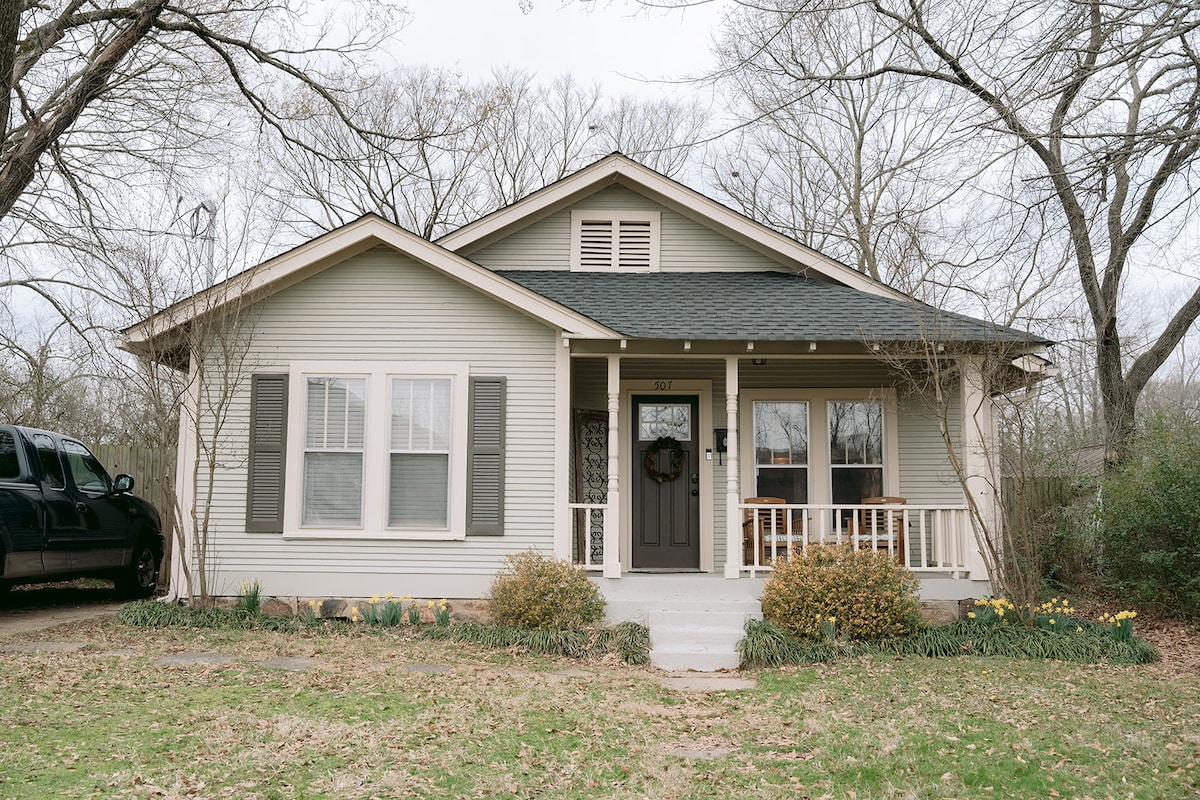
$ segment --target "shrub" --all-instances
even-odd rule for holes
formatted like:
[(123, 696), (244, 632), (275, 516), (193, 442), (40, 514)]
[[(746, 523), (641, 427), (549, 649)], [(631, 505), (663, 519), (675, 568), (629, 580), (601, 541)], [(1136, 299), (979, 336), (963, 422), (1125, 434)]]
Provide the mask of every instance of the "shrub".
[(762, 602), (764, 618), (797, 637), (804, 639), (821, 639), (823, 622), (828, 632), (831, 625), (841, 637), (855, 640), (890, 638), (908, 635), (920, 626), (917, 593), (918, 581), (914, 574), (887, 554), (845, 546), (815, 547), (786, 561), (777, 561), (773, 572), (764, 587)]
[(497, 626), (549, 629), (571, 629), (585, 626), (603, 619), (605, 602), (598, 589), (583, 572), (568, 562), (549, 557), (534, 551), (527, 551), (509, 556), (493, 581), (490, 592), (490, 619)]
[(1101, 535), (1101, 581), (1123, 597), (1192, 617), (1200, 617), (1200, 429), (1192, 425), (1159, 424), (1144, 436), (1122, 466), (1104, 480)]

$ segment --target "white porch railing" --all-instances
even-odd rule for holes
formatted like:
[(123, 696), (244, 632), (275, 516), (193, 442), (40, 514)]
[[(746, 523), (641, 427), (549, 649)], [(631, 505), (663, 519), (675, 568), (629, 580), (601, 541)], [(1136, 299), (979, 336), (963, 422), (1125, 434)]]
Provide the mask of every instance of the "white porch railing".
[(966, 507), (931, 505), (786, 504), (743, 504), (739, 505), (743, 516), (742, 570), (751, 572), (770, 571), (773, 559), (804, 551), (810, 547), (856, 541), (860, 546), (890, 552), (903, 564), (916, 572), (950, 572), (956, 577), (966, 577), (974, 544), (973, 531)]
[(587, 570), (602, 571), (604, 566), (605, 535), (607, 531), (611, 537), (616, 531), (616, 520), (610, 519), (612, 515), (607, 503), (570, 503), (572, 522), (573, 546), (576, 564)]
[[(966, 577), (975, 544), (971, 524), (966, 507), (933, 505), (780, 504), (743, 504), (738, 505), (745, 523), (739, 536), (727, 545), (742, 549), (741, 570), (753, 574), (770, 571), (772, 560), (815, 546), (839, 544), (853, 540), (864, 546), (891, 553), (917, 573), (950, 573), (956, 577)], [(607, 503), (571, 503), (574, 562), (588, 571), (602, 571), (606, 549), (618, 552), (618, 528), (614, 513)]]

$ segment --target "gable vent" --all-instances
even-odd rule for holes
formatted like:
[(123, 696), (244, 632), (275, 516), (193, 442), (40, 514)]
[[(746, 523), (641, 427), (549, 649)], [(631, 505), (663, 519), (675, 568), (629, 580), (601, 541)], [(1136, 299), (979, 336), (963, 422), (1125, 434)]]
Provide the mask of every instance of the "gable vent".
[(611, 211), (573, 211), (572, 216), (571, 269), (581, 271), (655, 271), (659, 269), (659, 212)]

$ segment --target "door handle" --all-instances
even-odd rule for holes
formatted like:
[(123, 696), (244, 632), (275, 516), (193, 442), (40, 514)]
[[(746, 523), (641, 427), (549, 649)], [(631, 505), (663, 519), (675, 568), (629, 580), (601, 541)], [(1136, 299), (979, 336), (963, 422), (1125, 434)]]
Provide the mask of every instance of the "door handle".
[(691, 480), (689, 481), (693, 484), (697, 484), (699, 482), (699, 478), (698, 473), (693, 473), (691, 476)]

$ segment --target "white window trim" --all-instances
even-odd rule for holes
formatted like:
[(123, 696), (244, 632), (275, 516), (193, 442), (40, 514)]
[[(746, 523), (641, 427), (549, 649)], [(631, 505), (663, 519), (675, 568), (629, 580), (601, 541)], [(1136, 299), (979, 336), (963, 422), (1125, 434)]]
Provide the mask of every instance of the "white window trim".
[[(289, 366), (288, 426), (283, 539), (465, 540), (466, 527), (468, 382), (469, 366), (466, 362), (355, 361), (300, 361)], [(448, 378), (452, 379), (450, 475), (448, 527), (442, 529), (388, 528), (389, 392), (390, 377), (417, 378)], [(324, 528), (301, 527), (306, 378), (310, 376), (365, 377), (367, 381), (362, 521), (361, 527)]]
[(622, 222), (650, 222), (650, 269), (623, 269), (616, 263), (607, 271), (616, 272), (656, 272), (660, 270), (660, 242), (661, 214), (657, 211), (583, 210), (573, 210), (571, 214), (570, 271), (588, 271), (582, 265), (582, 250), (581, 227), (584, 222), (612, 222), (614, 227), (614, 249), (617, 245), (618, 239), (616, 228)]
[(756, 486), (755, 469), (753, 404), (759, 401), (806, 401), (809, 406), (809, 504), (824, 505), (831, 503), (832, 480), (829, 446), (828, 402), (833, 401), (879, 401), (883, 402), (884, 496), (899, 496), (899, 449), (896, 393), (894, 389), (876, 388), (872, 389), (785, 389), (749, 390), (742, 393), (739, 405), (739, 433), (740, 483), (742, 497), (752, 496)]

